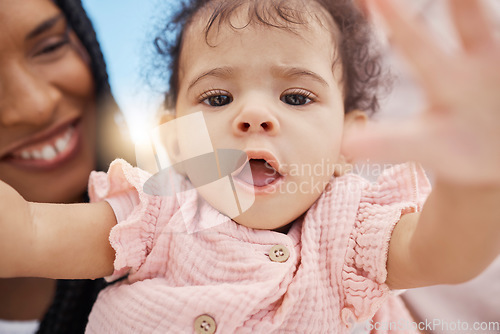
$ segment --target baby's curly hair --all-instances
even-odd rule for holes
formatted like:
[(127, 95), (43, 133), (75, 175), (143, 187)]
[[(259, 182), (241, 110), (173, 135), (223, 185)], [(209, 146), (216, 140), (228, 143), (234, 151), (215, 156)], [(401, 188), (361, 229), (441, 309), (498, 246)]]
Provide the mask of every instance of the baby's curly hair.
[[(248, 5), (249, 22), (268, 26), (273, 28), (289, 30), (293, 32), (294, 28), (308, 23), (311, 17), (310, 7), (319, 5), (321, 12), (326, 13), (332, 18), (336, 25), (336, 31), (331, 31), (337, 44), (335, 59), (341, 61), (343, 71), (341, 80), (344, 86), (344, 103), (345, 113), (355, 110), (362, 110), (372, 114), (379, 109), (378, 95), (381, 88), (385, 87), (388, 81), (382, 69), (382, 57), (374, 42), (371, 26), (353, 0), (200, 0), (185, 0), (180, 2), (180, 6), (178, 10), (155, 38), (155, 45), (163, 66), (166, 58), (169, 70), (167, 79), (169, 88), (165, 96), (165, 109), (174, 111), (178, 94), (180, 57), (184, 35), (187, 27), (198, 18), (197, 14), (204, 10), (208, 10), (211, 14), (205, 28), (205, 38), (208, 44), (208, 34), (216, 25), (220, 26), (224, 23), (228, 24), (235, 30), (240, 29), (231, 25), (231, 15), (244, 5)], [(317, 20), (322, 19), (316, 14)]]

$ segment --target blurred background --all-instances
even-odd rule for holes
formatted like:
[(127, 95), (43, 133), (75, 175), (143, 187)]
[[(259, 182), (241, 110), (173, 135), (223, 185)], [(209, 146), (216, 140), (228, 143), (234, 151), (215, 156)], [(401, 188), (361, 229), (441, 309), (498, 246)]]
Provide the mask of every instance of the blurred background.
[(161, 94), (153, 89), (145, 80), (145, 66), (150, 62), (149, 55), (153, 50), (155, 19), (160, 1), (156, 0), (139, 1), (135, 0), (108, 1), (96, 0), (82, 0), (84, 6), (94, 25), (106, 62), (112, 90), (114, 96), (125, 115), (134, 139), (139, 140), (146, 133), (156, 111), (161, 102)]

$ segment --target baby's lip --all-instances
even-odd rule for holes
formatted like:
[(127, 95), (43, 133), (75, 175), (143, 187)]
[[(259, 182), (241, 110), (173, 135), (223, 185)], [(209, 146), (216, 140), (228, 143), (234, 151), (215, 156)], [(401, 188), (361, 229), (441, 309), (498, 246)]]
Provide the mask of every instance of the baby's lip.
[(272, 189), (281, 181), (284, 179), (282, 166), (277, 158), (271, 151), (265, 150), (245, 150), (246, 156), (246, 163), (232, 175), (244, 185), (251, 185), (253, 191), (262, 191)]
[(282, 176), (286, 174), (286, 172), (283, 167), (283, 166), (277, 158), (271, 151), (267, 150), (262, 150), (248, 149), (244, 151), (247, 154), (248, 160), (264, 160)]

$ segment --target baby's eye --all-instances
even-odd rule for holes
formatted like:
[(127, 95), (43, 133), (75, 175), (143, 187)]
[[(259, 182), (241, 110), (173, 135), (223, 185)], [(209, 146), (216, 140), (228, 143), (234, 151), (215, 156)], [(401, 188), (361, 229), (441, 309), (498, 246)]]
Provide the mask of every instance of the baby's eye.
[(294, 91), (286, 93), (281, 96), (280, 100), (285, 103), (294, 106), (300, 106), (308, 104), (312, 102), (313, 102), (312, 93), (309, 92), (304, 90), (297, 90), (299, 91)]
[(201, 100), (204, 103), (210, 106), (215, 107), (221, 107), (226, 105), (232, 102), (233, 100), (232, 96), (230, 95), (226, 92), (219, 92), (215, 91), (217, 92), (209, 92), (202, 95)]

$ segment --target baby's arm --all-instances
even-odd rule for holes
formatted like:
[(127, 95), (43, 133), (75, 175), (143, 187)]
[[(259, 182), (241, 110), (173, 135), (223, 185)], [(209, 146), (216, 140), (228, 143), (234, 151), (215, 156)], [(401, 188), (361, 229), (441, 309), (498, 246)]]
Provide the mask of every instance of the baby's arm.
[(392, 288), (400, 289), (439, 284), (447, 284), (462, 283), (476, 276), (486, 268), (500, 253), (500, 187), (462, 187), (436, 183), (433, 191), (426, 202), (421, 214), (411, 214), (404, 216), (396, 226), (391, 239), (387, 266), (388, 272), (387, 284)]
[(500, 97), (497, 90), (500, 85), (500, 41), (479, 0), (449, 0), (450, 15), (459, 39), (458, 48), (452, 52), (446, 52), (431, 39), (434, 35), (422, 22), (411, 16), (400, 0), (375, 0), (364, 2), (375, 8), (384, 22), (392, 42), (406, 58), (427, 99), (427, 107), (421, 114), (407, 122), (390, 123), (368, 127), (365, 132), (348, 138), (343, 149), (353, 157), (360, 157), (387, 162), (417, 160), (432, 171), (435, 178), (435, 186), (421, 213), (404, 216), (394, 229), (389, 250), (387, 283), (393, 288), (404, 288), (445, 283), (456, 283), (465, 281), (479, 274), (500, 252)]
[(90, 204), (44, 204), (27, 202), (11, 187), (0, 181), (0, 261), (0, 277), (38, 277), (78, 279), (83, 278), (96, 278), (110, 275), (113, 271), (114, 252), (108, 241), (109, 232), (116, 222), (112, 208), (105, 202)]

